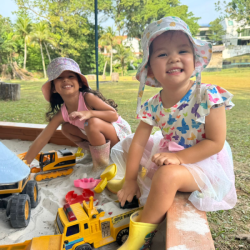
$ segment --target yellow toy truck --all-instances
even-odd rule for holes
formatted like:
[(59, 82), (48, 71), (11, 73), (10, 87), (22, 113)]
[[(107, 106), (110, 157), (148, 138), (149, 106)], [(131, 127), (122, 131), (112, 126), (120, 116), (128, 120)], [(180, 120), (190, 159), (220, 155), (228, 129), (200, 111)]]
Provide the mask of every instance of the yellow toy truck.
[(71, 205), (66, 204), (63, 208), (59, 208), (58, 211), (55, 222), (55, 226), (57, 235), (49, 236), (43, 236), (17, 244), (11, 245), (0, 246), (0, 250), (12, 250), (16, 249), (31, 250), (91, 250), (111, 243), (117, 241), (120, 245), (127, 239), (129, 231), (129, 222), (131, 213), (143, 208), (139, 206), (131, 209), (124, 209), (120, 208), (119, 202), (111, 202), (95, 207), (93, 205), (93, 197), (91, 197), (88, 205), (84, 200), (82, 205), (79, 203)]
[[(72, 173), (73, 169), (72, 167), (76, 164), (76, 155), (74, 154), (69, 150), (65, 148), (66, 149), (58, 150), (58, 152), (53, 150), (45, 153), (42, 152), (37, 155), (35, 159), (39, 161), (39, 167), (33, 167), (31, 170), (32, 173), (36, 173), (34, 177), (35, 181), (40, 181), (53, 178), (58, 178), (56, 177), (68, 175)], [(17, 156), (21, 159), (23, 159), (26, 154), (26, 152)]]
[(38, 191), (37, 182), (33, 180), (30, 180), (30, 173), (27, 177), (20, 181), (15, 183), (4, 184), (0, 184), (0, 208), (6, 209), (6, 216), (9, 217), (11, 226), (14, 228), (20, 228), (25, 227), (29, 224), (31, 213), (31, 208), (35, 208), (38, 204)]
[(33, 180), (30, 180), (30, 170), (29, 166), (25, 160), (23, 161), (21, 160), (11, 151), (2, 143), (0, 141), (0, 209), (6, 209), (6, 215), (9, 219), (10, 223), (13, 228), (20, 228), (25, 227), (29, 224), (31, 213), (31, 208), (35, 208), (38, 204), (39, 199), (38, 195), (38, 191), (37, 182)]

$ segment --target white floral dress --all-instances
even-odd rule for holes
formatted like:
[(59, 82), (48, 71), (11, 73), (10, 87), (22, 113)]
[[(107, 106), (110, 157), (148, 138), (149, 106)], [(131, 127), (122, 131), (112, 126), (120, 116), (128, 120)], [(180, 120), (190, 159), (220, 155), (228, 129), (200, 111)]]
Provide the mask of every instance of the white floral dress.
[[(196, 144), (205, 139), (205, 116), (209, 115), (211, 108), (215, 108), (224, 105), (226, 109), (231, 109), (234, 105), (231, 101), (233, 95), (224, 89), (218, 86), (209, 84), (201, 84), (201, 103), (197, 104), (196, 91), (196, 82), (193, 85), (183, 98), (175, 105), (169, 109), (164, 108), (161, 101), (160, 92), (145, 102), (142, 106), (137, 118), (150, 125), (159, 127), (161, 131), (156, 132), (154, 135), (151, 135), (145, 148), (141, 161), (144, 174), (139, 174), (138, 179), (142, 193), (141, 202), (145, 203), (150, 188), (152, 176), (159, 167), (150, 160), (155, 153), (164, 152), (172, 152), (182, 150)], [(183, 164), (190, 172), (193, 176), (201, 191), (196, 191), (190, 194), (189, 200), (200, 210), (207, 211), (213, 211), (225, 209), (230, 209), (235, 205), (237, 200), (234, 182), (235, 182), (231, 149), (226, 141), (223, 149), (217, 154), (194, 164)], [(126, 155), (134, 135), (130, 135), (123, 141), (114, 146), (111, 153), (111, 157), (118, 167), (120, 177), (125, 173), (126, 161)]]

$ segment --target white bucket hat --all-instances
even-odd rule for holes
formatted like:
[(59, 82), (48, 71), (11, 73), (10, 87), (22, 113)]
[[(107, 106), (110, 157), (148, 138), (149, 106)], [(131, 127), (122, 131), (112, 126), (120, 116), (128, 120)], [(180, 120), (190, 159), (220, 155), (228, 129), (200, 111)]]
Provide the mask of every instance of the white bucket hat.
[(56, 79), (61, 73), (67, 70), (77, 73), (80, 77), (82, 81), (85, 86), (89, 87), (88, 82), (86, 78), (81, 72), (79, 66), (73, 59), (63, 57), (60, 57), (53, 59), (49, 65), (48, 64), (47, 72), (48, 78), (49, 78), (47, 82), (43, 84), (42, 89), (43, 94), (45, 98), (48, 102), (50, 102), (51, 88), (51, 81)]
[(30, 172), (30, 168), (20, 159), (2, 143), (0, 141), (0, 184), (9, 184), (18, 182), (22, 180), (28, 176)]
[(150, 45), (155, 38), (165, 32), (171, 30), (181, 31), (187, 34), (194, 48), (195, 69), (191, 77), (196, 76), (197, 96), (197, 102), (200, 103), (201, 101), (200, 91), (201, 77), (201, 72), (209, 63), (211, 59), (212, 53), (212, 47), (211, 43), (203, 41), (193, 38), (188, 25), (184, 21), (177, 17), (173, 17), (165, 17), (148, 25), (144, 32), (142, 37), (141, 44), (143, 51), (143, 58), (142, 62), (139, 67), (137, 72), (136, 77), (140, 82), (137, 101), (137, 108), (136, 112), (138, 113), (141, 108), (141, 99), (145, 88), (145, 84), (152, 87), (161, 87), (160, 83), (154, 78), (148, 77), (148, 69), (149, 49)]

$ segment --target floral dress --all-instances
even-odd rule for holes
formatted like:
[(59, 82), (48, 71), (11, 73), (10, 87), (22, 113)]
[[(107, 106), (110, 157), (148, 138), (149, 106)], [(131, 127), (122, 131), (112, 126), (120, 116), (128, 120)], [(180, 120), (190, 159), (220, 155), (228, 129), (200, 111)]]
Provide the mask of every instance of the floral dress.
[[(138, 181), (142, 193), (141, 202), (145, 203), (150, 189), (152, 177), (159, 167), (150, 160), (155, 153), (166, 152), (174, 152), (188, 148), (196, 144), (205, 139), (205, 117), (210, 114), (210, 109), (219, 107), (224, 105), (226, 109), (231, 109), (234, 105), (231, 101), (233, 95), (224, 89), (218, 86), (209, 84), (201, 84), (201, 103), (197, 104), (196, 93), (196, 82), (180, 101), (172, 107), (167, 109), (163, 107), (161, 99), (161, 91), (143, 104), (137, 118), (150, 125), (159, 127), (161, 131), (156, 132), (154, 135), (151, 135), (145, 148), (141, 161), (141, 171), (138, 177)], [(234, 175), (231, 149), (227, 142), (225, 142), (223, 149), (218, 153), (208, 158), (194, 164), (183, 164), (190, 172), (193, 176), (201, 191), (196, 191), (190, 194), (189, 200), (200, 210), (207, 211), (213, 211), (225, 209), (231, 209), (236, 203), (235, 179)], [(117, 144), (112, 150), (111, 155), (112, 159), (117, 165), (121, 175), (125, 173), (126, 161), (125, 156), (132, 141), (133, 135), (129, 135), (123, 142)]]

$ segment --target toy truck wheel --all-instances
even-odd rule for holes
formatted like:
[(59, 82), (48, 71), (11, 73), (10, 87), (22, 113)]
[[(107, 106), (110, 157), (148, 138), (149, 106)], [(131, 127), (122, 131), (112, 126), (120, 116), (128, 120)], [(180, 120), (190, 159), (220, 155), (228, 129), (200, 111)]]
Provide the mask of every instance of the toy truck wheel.
[(20, 228), (25, 227), (29, 224), (30, 218), (31, 208), (30, 199), (28, 195), (26, 194), (20, 194), (18, 195), (14, 195), (11, 201), (10, 214), (10, 222), (12, 227), (15, 228)]
[(120, 231), (117, 235), (117, 236), (116, 240), (119, 245), (121, 245), (127, 240), (129, 233), (129, 227), (127, 228), (125, 228)]
[(85, 244), (83, 245), (77, 246), (75, 250), (92, 250), (92, 249), (91, 245), (87, 244)]
[(22, 193), (25, 194), (27, 194), (30, 198), (31, 208), (35, 208), (38, 204), (38, 186), (36, 181), (35, 180), (32, 180), (28, 181)]

